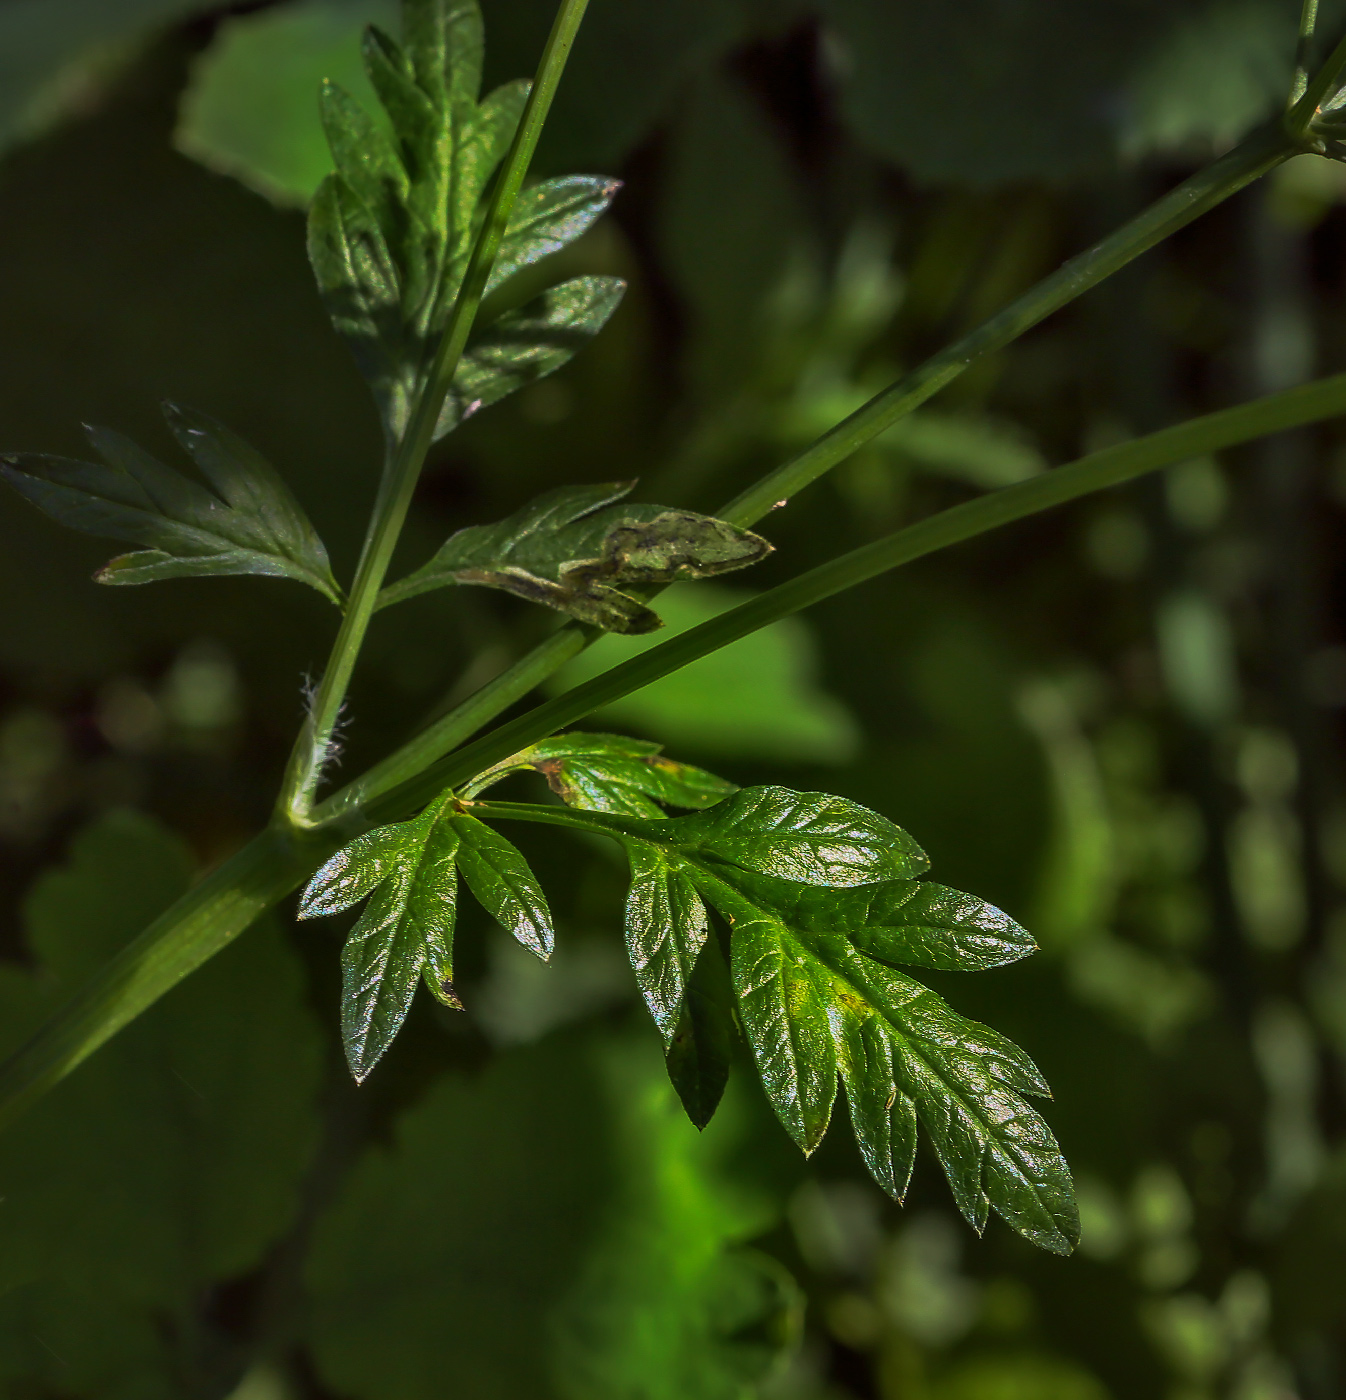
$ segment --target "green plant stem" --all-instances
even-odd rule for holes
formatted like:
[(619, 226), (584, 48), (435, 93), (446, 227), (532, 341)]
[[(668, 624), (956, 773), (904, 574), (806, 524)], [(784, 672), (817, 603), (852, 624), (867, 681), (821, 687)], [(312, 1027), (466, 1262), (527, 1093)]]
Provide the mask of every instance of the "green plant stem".
[(516, 132), (473, 247), (467, 271), (404, 434), (382, 479), (359, 562), (348, 606), (308, 716), (291, 755), (277, 805), (279, 815), (294, 824), (307, 825), (311, 803), (345, 698), (349, 684), (446, 398), (478, 310), (511, 213), (534, 152), (588, 0), (562, 0)]
[[(718, 511), (720, 517), (747, 528), (904, 417), (980, 359), (1000, 349), (1141, 254), (1290, 156), (1298, 149), (1278, 126), (1261, 130), (1165, 196), (1105, 240), (1075, 257), (996, 315), (867, 402), (794, 459), (761, 479)], [(572, 623), (559, 630), (459, 706), (322, 804), (313, 814), (316, 821), (340, 820), (416, 774), (522, 698), (585, 648), (597, 634)]]
[(216, 869), (149, 926), (97, 974), (54, 1018), (0, 1067), (0, 1126), (6, 1123), (78, 1065), (108, 1039), (235, 938), (302, 881), (339, 844), (329, 836), (316, 833), (300, 837), (277, 827), (268, 828)]
[(1297, 43), (1294, 74), (1288, 107), (1292, 108), (1305, 93), (1308, 83), (1308, 61), (1316, 29), (1318, 0), (1303, 0)]
[(1312, 123), (1322, 103), (1332, 95), (1346, 70), (1346, 37), (1342, 37), (1326, 62), (1305, 89), (1302, 95), (1285, 116), (1283, 126), (1290, 139), (1301, 149), (1313, 149), (1311, 145), (1304, 144)]
[(317, 831), (297, 834), (279, 827), (266, 831), (159, 918), (0, 1070), (0, 1125), (54, 1083), (119, 1029), (220, 949), (293, 888), (344, 841), (378, 823), (403, 818), (448, 787), (456, 787), (533, 742), (605, 705), (755, 630), (897, 566), (1011, 522), (1173, 464), (1346, 411), (1346, 373), (1195, 420), (1105, 450), (1032, 479), (957, 506), (818, 567), (611, 670), (480, 738), (359, 809), (344, 810)]
[(808, 571), (621, 664), (504, 725), (442, 759), (369, 804), (363, 820), (381, 822), (418, 807), (445, 788), (458, 785), (523, 748), (695, 660), (806, 607), (851, 588), (893, 568), (1001, 526), (1170, 465), (1280, 431), (1346, 412), (1346, 374), (1341, 374), (1171, 427), (1090, 455), (1068, 465), (956, 506)]

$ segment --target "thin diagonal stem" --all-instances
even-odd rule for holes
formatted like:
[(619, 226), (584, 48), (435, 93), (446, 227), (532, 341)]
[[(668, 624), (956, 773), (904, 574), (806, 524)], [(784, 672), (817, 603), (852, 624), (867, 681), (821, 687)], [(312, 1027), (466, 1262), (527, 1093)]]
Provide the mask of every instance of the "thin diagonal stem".
[(293, 824), (304, 825), (353, 672), (451, 383), (458, 367), (516, 199), (537, 144), (588, 0), (562, 0), (511, 146), (474, 245), (465, 277), (404, 434), (381, 483), (352, 588), (350, 601), (309, 714), (292, 751), (277, 806), (278, 814)]
[[(1190, 178), (1099, 244), (1076, 256), (992, 318), (869, 401), (792, 460), (772, 472), (723, 507), (719, 516), (737, 525), (750, 526), (919, 406), (976, 362), (997, 351), (1144, 252), (1295, 153), (1296, 148), (1282, 130), (1275, 126), (1259, 131), (1210, 166)], [(319, 821), (340, 819), (405, 780), (460, 743), (527, 694), (585, 648), (598, 633), (572, 623), (560, 629), (475, 694), (321, 805), (313, 815)]]
[(403, 818), (448, 787), (457, 787), (527, 745), (666, 674), (763, 626), (902, 564), (1057, 505), (1186, 459), (1346, 412), (1345, 373), (1196, 420), (1112, 448), (944, 512), (821, 566), (633, 659), (481, 738), (360, 809), (346, 812), (314, 832), (267, 831), (169, 910), (88, 984), (73, 1001), (0, 1068), (0, 1124), (57, 1081), (119, 1029), (249, 926), (264, 910), (279, 901), (343, 841), (380, 822)]
[(1346, 412), (1346, 373), (1174, 426), (1090, 455), (1071, 464), (956, 506), (808, 571), (613, 668), (453, 752), (368, 804), (358, 824), (387, 820), (420, 806), (447, 787), (457, 786), (523, 748), (666, 675), (763, 627), (906, 563), (1015, 521), (1183, 460), (1222, 450), (1249, 440)]

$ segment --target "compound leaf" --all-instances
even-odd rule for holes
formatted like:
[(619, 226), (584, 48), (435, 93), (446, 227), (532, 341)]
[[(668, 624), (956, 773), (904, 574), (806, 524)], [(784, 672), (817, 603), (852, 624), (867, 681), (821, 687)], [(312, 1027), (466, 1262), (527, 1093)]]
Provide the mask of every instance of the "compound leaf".
[[(337, 171), (321, 185), (310, 214), (309, 255), (333, 324), (348, 341), (374, 394), (389, 439), (396, 441), (404, 430), (416, 395), (421, 391), (467, 266), (485, 190), (510, 146), (527, 98), (527, 82), (509, 82), (478, 101), (482, 67), (482, 17), (476, 0), (414, 0), (403, 7), (403, 45), (371, 25), (362, 45), (365, 70), (392, 128), (392, 141), (344, 90), (329, 82), (323, 90), (323, 121)], [(474, 411), (559, 368), (604, 325), (625, 288), (616, 278), (589, 277), (553, 287), (527, 306), (508, 312), (469, 340), (435, 431), (446, 434)], [(490, 287), (580, 235), (607, 206), (617, 187), (611, 180), (583, 176), (544, 182), (525, 194), (515, 209)]]
[(370, 897), (343, 949), (342, 1032), (348, 1063), (357, 1082), (363, 1081), (394, 1039), (408, 1012), (419, 977), (446, 1006), (462, 1007), (453, 988), (452, 954), (457, 885), (455, 862), (459, 838), (450, 820), (445, 819), (449, 799), (445, 797), (412, 820), (366, 833), (338, 852), (314, 876), (301, 899), (300, 919), (337, 912)]
[(0, 457), (0, 473), (19, 492), (58, 522), (84, 532), (124, 540), (146, 548), (111, 560), (95, 577), (107, 584), (136, 584), (177, 577), (249, 574), (291, 578), (310, 585), (336, 604), (341, 601), (325, 548), (297, 501), (273, 468), (242, 439), (202, 413), (167, 403), (164, 410), (171, 429), (213, 487), (213, 492), (161, 464), (128, 439), (108, 429), (88, 428), (88, 438), (103, 461), (98, 464), (39, 454), (20, 454)]
[(695, 886), (731, 922), (731, 972), (743, 1020), (765, 1087), (780, 1119), (806, 1153), (816, 1147), (826, 1128), (840, 1070), (862, 1152), (879, 1184), (900, 1200), (909, 1178), (917, 1119), (929, 1134), (961, 1212), (980, 1233), (992, 1207), (1027, 1239), (1052, 1252), (1069, 1253), (1079, 1232), (1069, 1170), (1047, 1125), (1021, 1096), (1049, 1092), (1039, 1072), (1023, 1052), (989, 1028), (956, 1015), (935, 993), (859, 951), (844, 934), (800, 927), (754, 896), (752, 881), (733, 882), (692, 868)]
[(466, 814), (452, 817), (452, 825), (459, 842), (458, 860), (465, 878), (474, 895), (490, 914), (522, 944), (544, 959), (550, 957), (554, 942), (554, 931), (547, 901), (535, 876), (519, 849), (491, 827)]
[(644, 504), (618, 504), (635, 482), (558, 488), (539, 497), (502, 522), (457, 531), (425, 566), (382, 591), (380, 607), (453, 583), (494, 587), (555, 608), (592, 625), (622, 633), (647, 632), (660, 625), (658, 614), (623, 588), (687, 578), (704, 578), (748, 566), (769, 554), (771, 547), (762, 537), (711, 517)]
[[(1024, 1052), (990, 1028), (956, 1015), (941, 998), (888, 964), (905, 963), (949, 970), (989, 968), (1013, 961), (1034, 950), (1032, 938), (1007, 915), (974, 897), (916, 880), (929, 864), (908, 834), (873, 812), (837, 796), (764, 787), (737, 790), (710, 808), (675, 818), (609, 811), (568, 814), (564, 823), (607, 833), (624, 845), (632, 869), (625, 927), (631, 962), (666, 1046), (669, 1073), (694, 1124), (707, 1122), (724, 1085), (732, 1017), (707, 914), (708, 904), (729, 924), (728, 981), (758, 1069), (778, 1118), (805, 1153), (812, 1153), (827, 1132), (840, 1076), (861, 1152), (876, 1180), (897, 1200), (908, 1189), (919, 1122), (931, 1139), (961, 1212), (981, 1232), (992, 1208), (1028, 1240), (1055, 1253), (1070, 1253), (1079, 1232), (1070, 1171), (1048, 1126), (1022, 1096), (1049, 1094), (1045, 1080)], [(577, 754), (597, 763), (654, 757), (615, 736), (568, 735), (539, 744), (482, 777), (488, 782), (512, 768), (564, 763)], [(495, 813), (556, 822), (556, 809), (482, 804)]]
[(615, 277), (585, 276), (552, 287), (520, 308), (506, 313), (471, 337), (461, 359), (435, 430), (436, 439), (451, 431), (472, 414), (562, 367), (602, 329), (618, 305), (625, 290), (625, 282)]

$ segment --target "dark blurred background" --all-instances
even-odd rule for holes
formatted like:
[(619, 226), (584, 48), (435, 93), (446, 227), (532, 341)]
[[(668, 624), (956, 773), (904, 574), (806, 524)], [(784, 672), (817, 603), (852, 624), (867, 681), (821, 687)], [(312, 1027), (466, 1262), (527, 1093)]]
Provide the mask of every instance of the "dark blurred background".
[[(766, 1397), (770, 1400), (1328, 1400), (1346, 1389), (1346, 800), (1340, 751), (1346, 692), (1346, 430), (1336, 424), (1198, 461), (912, 565), (650, 687), (597, 719), (734, 779), (845, 793), (906, 826), (931, 854), (935, 878), (993, 900), (1034, 930), (1042, 953), (1004, 972), (932, 979), (957, 1010), (997, 1026), (1030, 1051), (1056, 1091), (1045, 1110), (1077, 1175), (1084, 1234), (1073, 1259), (1041, 1256), (994, 1220), (980, 1242), (963, 1223), (926, 1152), (901, 1210), (866, 1177), (840, 1106), (825, 1145), (805, 1164), (772, 1117), (744, 1054), (719, 1117), (700, 1138), (680, 1115), (621, 949), (622, 869), (608, 849), (522, 836), (560, 920), (555, 966), (543, 968), (470, 909), (461, 916), (462, 1014), (417, 1001), (405, 1032), (363, 1089), (348, 1084), (336, 1036), (339, 924), (294, 925), (288, 907), (173, 994), (0, 1139), (0, 1378), (19, 1400), (235, 1396), (235, 1400)], [(498, 519), (550, 485), (640, 476), (642, 498), (709, 510), (1217, 153), (1284, 102), (1298, 17), (1296, 0), (964, 0), (594, 0), (540, 155), (541, 173), (612, 172), (627, 182), (610, 218), (562, 256), (563, 272), (620, 272), (632, 287), (612, 326), (567, 369), (477, 418), (434, 449), (399, 558), (410, 568), (461, 525)], [(173, 397), (219, 417), (262, 449), (294, 486), (348, 577), (373, 491), (380, 442), (372, 402), (322, 311), (305, 260), (302, 204), (326, 169), (314, 93), (324, 74), (357, 86), (360, 24), (396, 12), (371, 0), (310, 0), (209, 9), (185, 0), (5, 0), (0, 5), (0, 446), (80, 454), (82, 421), (111, 425), (177, 462), (156, 404)], [(89, 578), (115, 547), (63, 533), (16, 498), (0, 499), (0, 998), (10, 1043), (182, 888), (260, 827), (334, 624), (321, 600), (287, 583), (232, 578), (101, 590)], [(666, 594), (668, 624), (679, 627), (897, 525), (1120, 439), (1346, 367), (1346, 171), (1302, 156), (972, 372), (762, 525), (778, 553), (752, 576)], [(354, 688), (342, 774), (352, 775), (541, 638), (554, 620), (505, 595), (453, 589), (380, 615)], [(552, 14), (544, 0), (486, 0), (489, 83), (531, 71)], [(608, 638), (572, 668), (585, 676), (638, 644)]]

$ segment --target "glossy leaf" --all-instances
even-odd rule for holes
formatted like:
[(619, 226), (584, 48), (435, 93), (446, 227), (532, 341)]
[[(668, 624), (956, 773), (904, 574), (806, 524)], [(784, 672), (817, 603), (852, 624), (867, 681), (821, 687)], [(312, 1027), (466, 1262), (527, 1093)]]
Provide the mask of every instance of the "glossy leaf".
[(595, 176), (575, 175), (541, 181), (523, 190), (517, 199), (487, 285), (488, 293), (523, 269), (560, 250), (586, 232), (610, 205), (621, 185), (619, 180)]
[(695, 887), (675, 856), (655, 845), (637, 840), (625, 842), (632, 875), (625, 916), (626, 943), (637, 981), (667, 1047), (671, 1042), (683, 1010), (684, 996), (691, 972), (708, 937), (707, 913)]
[(780, 1119), (806, 1153), (816, 1147), (826, 1129), (840, 1071), (851, 1106), (853, 1127), (869, 1168), (884, 1189), (900, 1200), (909, 1180), (918, 1120), (929, 1134), (963, 1216), (980, 1232), (992, 1207), (1027, 1239), (1052, 1252), (1069, 1253), (1079, 1233), (1069, 1170), (1047, 1125), (1020, 1095), (1049, 1093), (1039, 1071), (1022, 1051), (990, 1029), (956, 1015), (936, 994), (857, 950), (844, 934), (807, 930), (791, 923), (743, 889), (703, 872), (693, 876), (699, 890), (731, 922), (733, 985), (763, 1082)]
[(166, 578), (247, 574), (292, 578), (312, 586), (336, 604), (340, 601), (325, 548), (300, 506), (277, 473), (255, 450), (226, 428), (198, 411), (167, 404), (164, 409), (170, 427), (214, 490), (169, 469), (120, 434), (101, 428), (87, 429), (89, 440), (103, 461), (98, 464), (38, 454), (20, 454), (0, 457), (0, 473), (14, 488), (57, 521), (72, 528), (145, 546), (142, 550), (113, 559), (95, 577), (107, 584), (138, 584)]
[(459, 530), (423, 568), (383, 590), (381, 606), (453, 583), (494, 587), (555, 608), (592, 625), (623, 633), (650, 631), (660, 625), (656, 612), (624, 589), (686, 578), (710, 577), (756, 563), (772, 549), (760, 536), (711, 517), (644, 504), (618, 504), (635, 482), (561, 488), (538, 497), (505, 521)]
[[(910, 837), (878, 814), (839, 797), (769, 787), (740, 789), (714, 806), (687, 816), (660, 819), (595, 811), (558, 814), (555, 808), (481, 803), (483, 815), (530, 819), (605, 832), (624, 846), (633, 872), (625, 924), (632, 966), (667, 1046), (670, 1074), (694, 1122), (704, 1125), (723, 1085), (731, 1014), (716, 989), (707, 904), (728, 923), (731, 991), (765, 1088), (780, 1121), (806, 1154), (817, 1148), (827, 1130), (840, 1076), (863, 1157), (878, 1183), (900, 1201), (910, 1179), (919, 1122), (931, 1139), (961, 1211), (979, 1232), (992, 1208), (1025, 1237), (1051, 1252), (1069, 1253), (1079, 1232), (1070, 1171), (1050, 1130), (1022, 1095), (1049, 1093), (1041, 1074), (1023, 1052), (993, 1030), (955, 1014), (938, 995), (888, 965), (899, 962), (955, 971), (997, 967), (1033, 952), (1032, 937), (1004, 913), (971, 896), (916, 880), (929, 863)], [(557, 750), (585, 742), (611, 750), (622, 743), (609, 736), (564, 736)]]
[(660, 745), (616, 735), (574, 732), (549, 738), (494, 767), (463, 789), (466, 796), (476, 796), (511, 772), (533, 769), (545, 777), (552, 790), (572, 807), (631, 816), (661, 818), (664, 814), (658, 803), (687, 808), (705, 808), (734, 792), (736, 786), (702, 769), (663, 757)]
[(299, 918), (336, 913), (370, 897), (343, 950), (342, 1031), (349, 1066), (357, 1082), (363, 1081), (401, 1028), (421, 975), (434, 995), (446, 1005), (461, 1008), (453, 984), (452, 954), (457, 885), (455, 859), (460, 837), (447, 817), (448, 803), (442, 799), (411, 821), (371, 831), (351, 842), (319, 869), (304, 892)]
[(913, 838), (880, 815), (846, 799), (823, 793), (800, 793), (774, 786), (742, 789), (708, 811), (670, 820), (661, 837), (681, 850), (782, 879), (835, 888), (845, 888), (885, 880), (910, 880), (928, 869), (929, 861)]
[(791, 926), (807, 932), (844, 934), (858, 950), (885, 962), (952, 971), (985, 970), (1014, 962), (1036, 951), (1037, 945), (1029, 933), (1000, 910), (975, 897), (927, 881), (891, 880), (843, 889), (821, 888), (783, 879), (737, 872), (732, 877), (736, 886), (750, 892), (755, 902), (774, 908)]
[[(337, 171), (320, 186), (310, 216), (310, 256), (324, 301), (338, 331), (347, 339), (374, 393), (389, 438), (401, 436), (467, 267), (481, 201), (514, 136), (527, 96), (527, 82), (509, 82), (478, 101), (482, 61), (482, 19), (476, 0), (409, 0), (403, 11), (404, 44), (371, 25), (362, 48), (367, 76), (392, 126), (392, 139), (339, 86), (325, 85), (322, 117)], [(441, 437), (474, 411), (559, 368), (604, 325), (625, 288), (616, 278), (589, 277), (559, 285), (473, 334), (462, 357), (435, 433)], [(524, 194), (516, 206), (490, 285), (494, 286), (579, 236), (610, 203), (617, 183), (596, 176), (545, 181)]]
[(458, 859), (465, 879), (474, 895), (490, 914), (522, 944), (544, 959), (550, 956), (554, 943), (554, 931), (547, 901), (536, 878), (519, 850), (491, 827), (469, 815), (457, 815), (452, 818), (452, 825), (459, 842)]

